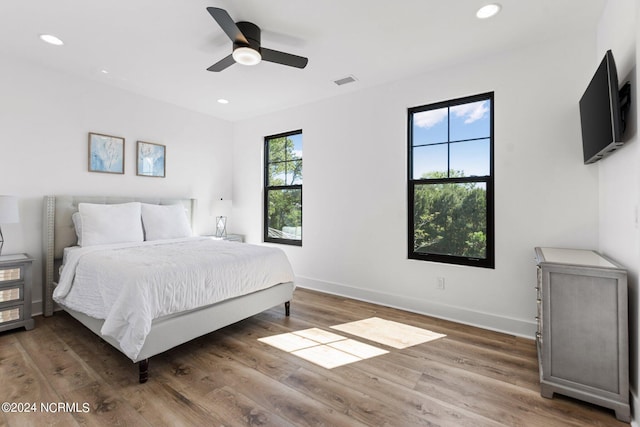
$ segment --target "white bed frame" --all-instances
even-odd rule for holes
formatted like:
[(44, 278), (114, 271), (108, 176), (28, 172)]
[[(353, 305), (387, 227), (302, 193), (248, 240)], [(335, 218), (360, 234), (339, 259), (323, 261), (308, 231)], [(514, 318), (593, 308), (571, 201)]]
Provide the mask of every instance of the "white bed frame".
[[(285, 282), (263, 290), (190, 311), (153, 320), (151, 330), (138, 356), (133, 362), (139, 364), (139, 383), (147, 382), (149, 358), (181, 344), (284, 303), (285, 307), (285, 316), (289, 315), (290, 301), (293, 295), (294, 286), (293, 282)], [(135, 201), (163, 205), (183, 204), (192, 224), (195, 209), (196, 199), (174, 199), (114, 197), (67, 196), (44, 196), (43, 234), (44, 268), (43, 288), (44, 316), (51, 316), (54, 311), (53, 291), (58, 279), (58, 269), (61, 263), (64, 248), (75, 245), (77, 240), (71, 217), (80, 202), (110, 204), (131, 202)], [(94, 318), (79, 312), (59, 306), (104, 340), (122, 352), (122, 350), (114, 339), (100, 333), (104, 320)]]

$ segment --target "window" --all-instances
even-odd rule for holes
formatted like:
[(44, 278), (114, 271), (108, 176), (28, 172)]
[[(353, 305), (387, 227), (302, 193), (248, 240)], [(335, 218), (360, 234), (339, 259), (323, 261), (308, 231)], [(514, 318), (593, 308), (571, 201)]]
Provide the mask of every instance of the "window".
[(408, 109), (408, 194), (409, 258), (490, 268), (494, 268), (494, 225), (493, 202), (494, 196), (493, 147), (494, 143), (493, 120), (493, 93), (484, 94)]
[(265, 137), (265, 151), (264, 232), (264, 242), (281, 243), (302, 246), (302, 130)]

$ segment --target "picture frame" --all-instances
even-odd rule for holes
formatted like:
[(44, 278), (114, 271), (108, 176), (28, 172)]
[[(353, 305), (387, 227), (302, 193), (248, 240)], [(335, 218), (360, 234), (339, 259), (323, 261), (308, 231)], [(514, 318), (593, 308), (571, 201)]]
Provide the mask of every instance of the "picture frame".
[(88, 135), (88, 171), (94, 172), (120, 174), (124, 174), (125, 154), (125, 139), (121, 137), (90, 132)]
[(141, 141), (137, 141), (137, 176), (156, 177), (166, 178), (166, 147), (167, 146), (155, 143)]

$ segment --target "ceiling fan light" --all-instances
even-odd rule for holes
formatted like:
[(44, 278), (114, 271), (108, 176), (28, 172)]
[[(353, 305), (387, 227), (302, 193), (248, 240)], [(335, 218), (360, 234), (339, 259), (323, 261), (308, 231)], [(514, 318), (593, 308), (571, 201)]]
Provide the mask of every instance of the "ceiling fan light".
[(232, 56), (234, 60), (238, 63), (244, 65), (254, 65), (258, 64), (261, 60), (261, 55), (258, 51), (253, 49), (249, 47), (239, 47), (233, 50)]

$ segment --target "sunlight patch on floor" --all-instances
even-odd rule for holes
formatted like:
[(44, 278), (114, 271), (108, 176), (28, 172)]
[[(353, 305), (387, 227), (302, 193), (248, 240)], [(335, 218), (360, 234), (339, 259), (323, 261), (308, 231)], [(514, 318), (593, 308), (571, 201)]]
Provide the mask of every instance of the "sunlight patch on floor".
[(381, 344), (400, 349), (409, 347), (441, 338), (447, 335), (437, 333), (424, 329), (396, 322), (375, 317), (370, 318), (334, 326), (331, 328)]
[[(388, 351), (368, 344), (317, 328), (312, 328), (303, 330), (266, 337), (257, 340), (321, 366), (330, 369), (388, 353)], [(375, 317), (370, 318), (333, 326), (331, 328), (377, 343), (398, 349), (403, 349), (447, 336), (424, 329)]]
[(323, 367), (329, 369), (388, 353), (388, 351), (338, 335), (334, 333), (317, 328), (313, 328), (304, 330), (261, 338), (258, 340)]
[(290, 353), (327, 369), (332, 369), (336, 367), (341, 366), (362, 360), (362, 359), (354, 355), (340, 351), (327, 345), (317, 345), (319, 346), (312, 347)]

